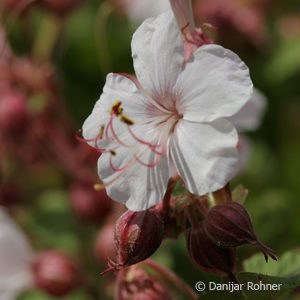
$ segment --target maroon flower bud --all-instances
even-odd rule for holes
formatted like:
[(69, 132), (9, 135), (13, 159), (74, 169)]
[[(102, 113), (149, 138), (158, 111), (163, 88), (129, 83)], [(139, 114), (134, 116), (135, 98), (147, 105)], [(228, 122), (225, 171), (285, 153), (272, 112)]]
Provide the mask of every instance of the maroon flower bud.
[(82, 1), (80, 0), (42, 0), (42, 3), (49, 9), (53, 11), (58, 14), (63, 15), (69, 12), (78, 6)]
[(80, 182), (81, 183), (76, 183), (71, 186), (70, 191), (70, 197), (73, 209), (77, 216), (83, 220), (88, 221), (99, 222), (103, 222), (104, 217), (111, 211), (112, 205), (112, 201), (107, 195), (104, 189), (99, 190), (95, 190), (92, 184), (88, 183)]
[(276, 252), (262, 244), (254, 230), (250, 217), (244, 207), (236, 202), (230, 201), (228, 202), (224, 202), (210, 209), (204, 221), (204, 230), (212, 242), (221, 247), (236, 247), (248, 243), (254, 245), (258, 245), (261, 249), (265, 257), (266, 261), (268, 261), (268, 256), (275, 260), (277, 260), (275, 256)]
[(105, 263), (107, 259), (107, 257), (112, 257), (110, 258), (115, 259), (117, 255), (116, 250), (116, 244), (114, 238), (114, 223), (110, 223), (101, 228), (97, 236), (94, 246), (94, 252), (95, 256), (98, 260), (101, 263)]
[(15, 131), (21, 129), (24, 125), (27, 117), (26, 106), (26, 100), (22, 94), (15, 90), (7, 89), (0, 94), (0, 129), (9, 132)]
[(230, 279), (236, 282), (237, 281), (234, 275), (235, 263), (235, 250), (231, 248), (223, 248), (219, 247), (212, 243), (205, 233), (203, 226), (203, 223), (199, 223), (199, 225), (197, 228), (193, 227), (187, 230), (186, 234), (187, 246), (188, 251), (191, 259), (196, 266), (200, 269), (204, 271), (209, 272), (216, 274), (220, 276), (228, 275)]
[(124, 274), (121, 274), (121, 278), (118, 278), (120, 282), (119, 281), (117, 292), (119, 297), (115, 297), (118, 299), (127, 300), (170, 300), (172, 299), (170, 294), (162, 284), (155, 278), (148, 275), (145, 271), (140, 268), (133, 266), (125, 271), (124, 269)]
[(79, 269), (76, 263), (70, 258), (64, 254), (56, 251), (47, 251), (40, 254), (37, 258), (34, 264), (33, 268), (34, 278), (36, 286), (40, 288), (50, 294), (56, 296), (61, 296), (65, 295), (71, 291), (76, 285), (79, 281)]
[(109, 269), (103, 272), (102, 274), (108, 271), (121, 269), (121, 268), (135, 264), (144, 260), (153, 254), (159, 247), (163, 239), (163, 223), (158, 213), (152, 210), (146, 210), (144, 211), (127, 211), (117, 220), (115, 228), (115, 238), (117, 246), (117, 263), (115, 263), (109, 259)]

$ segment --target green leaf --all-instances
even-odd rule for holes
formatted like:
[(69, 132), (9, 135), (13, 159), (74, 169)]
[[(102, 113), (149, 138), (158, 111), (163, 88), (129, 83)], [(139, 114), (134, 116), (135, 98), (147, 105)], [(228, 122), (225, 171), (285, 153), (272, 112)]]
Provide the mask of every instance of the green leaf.
[(264, 257), (260, 254), (255, 255), (245, 261), (244, 262), (244, 270), (247, 272), (253, 272), (273, 276), (278, 276), (282, 277), (287, 276), (291, 276), (296, 274), (300, 274), (300, 253), (295, 251), (290, 251), (285, 253), (279, 258), (277, 262), (271, 259), (268, 263), (265, 263)]
[(246, 272), (243, 272), (238, 275), (238, 279), (247, 287), (249, 282), (255, 283), (274, 284), (280, 285), (280, 289), (271, 291), (261, 290), (255, 291), (248, 288), (244, 289), (245, 293), (250, 297), (255, 297), (257, 299), (273, 299), (269, 296), (272, 294), (273, 296), (280, 297), (279, 299), (283, 299), (284, 296), (290, 297), (289, 293), (300, 285), (300, 253), (293, 251), (289, 251), (282, 255), (278, 260), (278, 262), (271, 260), (266, 264), (263, 257), (260, 253), (244, 261), (244, 268)]

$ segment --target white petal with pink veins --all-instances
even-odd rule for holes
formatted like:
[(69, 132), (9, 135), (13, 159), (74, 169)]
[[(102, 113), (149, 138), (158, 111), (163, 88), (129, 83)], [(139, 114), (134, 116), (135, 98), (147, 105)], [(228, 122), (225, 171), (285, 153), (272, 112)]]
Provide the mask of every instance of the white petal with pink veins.
[(134, 34), (132, 40), (132, 54), (136, 76), (138, 80), (153, 98), (163, 104), (167, 98), (174, 85), (181, 70), (184, 60), (184, 49), (181, 34), (171, 11), (161, 14), (160, 17), (148, 19), (140, 26)]
[[(166, 155), (159, 157), (152, 151), (141, 145), (140, 151), (135, 152), (141, 162), (137, 162), (133, 155), (135, 154), (124, 148), (120, 148), (114, 157), (108, 154), (103, 154), (98, 161), (98, 170), (100, 179), (102, 180), (104, 184), (108, 184), (106, 188), (107, 194), (113, 199), (115, 199), (126, 205), (128, 209), (136, 211), (140, 210), (144, 210), (154, 205), (162, 199), (166, 190), (167, 184), (170, 176), (169, 171), (169, 160), (168, 155)], [(114, 168), (119, 168), (119, 169), (128, 167), (124, 174), (120, 173), (123, 171), (114, 171), (110, 163), (110, 159)], [(158, 163), (156, 167), (148, 167), (140, 163), (151, 165)]]
[[(126, 77), (118, 74), (113, 74), (111, 73), (107, 75), (105, 87), (104, 85), (103, 92), (99, 100), (97, 101), (91, 114), (85, 121), (83, 125), (83, 137), (87, 140), (95, 140), (99, 134), (102, 126), (107, 125), (111, 117), (111, 110), (114, 103), (121, 101), (125, 111), (124, 113), (136, 121), (145, 119), (146, 100), (134, 82)], [(97, 144), (93, 141), (88, 143), (94, 147), (97, 145), (100, 149), (108, 146), (109, 144), (105, 137), (101, 139), (97, 139)], [(121, 123), (115, 122), (115, 130), (120, 136), (120, 132), (127, 131)]]
[(185, 120), (200, 122), (208, 122), (221, 118), (231, 116), (241, 109), (242, 106), (250, 99), (253, 87), (248, 68), (235, 53), (220, 46), (211, 44), (203, 46), (194, 52), (187, 62), (183, 71), (180, 75), (174, 88), (174, 93), (178, 96), (177, 106), (180, 113), (184, 115)]
[(238, 151), (236, 147), (238, 140), (238, 135), (231, 123), (224, 119), (220, 119), (207, 124), (196, 123), (183, 120), (179, 122), (171, 139), (170, 146), (171, 158), (180, 176), (183, 180), (188, 190), (194, 194), (201, 195), (222, 188), (231, 178), (234, 174), (235, 169), (238, 163)]

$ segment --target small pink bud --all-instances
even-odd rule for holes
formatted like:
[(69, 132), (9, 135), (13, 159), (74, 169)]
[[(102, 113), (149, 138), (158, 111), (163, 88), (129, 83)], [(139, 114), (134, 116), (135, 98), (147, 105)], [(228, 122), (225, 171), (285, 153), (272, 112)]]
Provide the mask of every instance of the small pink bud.
[(79, 269), (76, 263), (70, 258), (64, 254), (56, 251), (47, 251), (40, 254), (37, 258), (34, 264), (33, 268), (34, 278), (36, 286), (40, 288), (50, 294), (56, 296), (63, 296), (67, 294), (78, 284), (79, 280)]
[(216, 274), (220, 276), (228, 275), (230, 279), (236, 282), (237, 281), (234, 275), (235, 263), (235, 250), (231, 248), (222, 248), (217, 246), (210, 241), (205, 232), (201, 222), (197, 228), (193, 227), (187, 230), (186, 236), (188, 252), (193, 263), (200, 269), (204, 271), (209, 272)]
[(110, 223), (101, 228), (96, 238), (96, 240), (94, 246), (94, 252), (95, 256), (98, 260), (101, 263), (105, 263), (107, 259), (107, 257), (111, 257), (114, 261), (117, 255), (116, 250), (116, 244), (114, 238), (114, 227), (115, 227), (113, 223)]
[(153, 254), (159, 247), (163, 239), (163, 223), (158, 213), (152, 210), (146, 210), (144, 211), (127, 211), (117, 220), (115, 228), (115, 238), (117, 246), (117, 264), (110, 260), (109, 261), (109, 269), (108, 269), (102, 273), (112, 270), (116, 270), (135, 264), (144, 260)]
[(23, 95), (19, 92), (11, 89), (7, 89), (0, 94), (0, 126), (1, 130), (8, 132), (19, 130), (23, 127), (26, 121), (27, 116), (26, 107), (26, 101)]
[(42, 0), (42, 3), (49, 9), (53, 11), (58, 14), (63, 15), (69, 12), (77, 7), (82, 1), (80, 0)]
[(212, 242), (221, 247), (236, 247), (248, 243), (254, 245), (258, 245), (261, 249), (265, 257), (266, 261), (268, 261), (268, 256), (275, 260), (277, 260), (275, 256), (275, 251), (263, 245), (254, 231), (251, 220), (247, 212), (243, 206), (236, 202), (230, 201), (228, 202), (224, 202), (210, 209), (204, 221), (204, 230)]
[(95, 190), (92, 184), (90, 183), (79, 182), (72, 185), (70, 189), (70, 197), (73, 209), (76, 215), (81, 219), (86, 221), (99, 222), (103, 222), (104, 217), (111, 211), (112, 205), (112, 201), (107, 195), (104, 189), (99, 190)]

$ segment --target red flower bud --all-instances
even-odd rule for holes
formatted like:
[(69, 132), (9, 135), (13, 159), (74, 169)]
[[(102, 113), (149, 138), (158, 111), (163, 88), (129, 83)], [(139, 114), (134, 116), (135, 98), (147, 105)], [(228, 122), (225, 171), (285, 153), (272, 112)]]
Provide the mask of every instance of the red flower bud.
[(118, 299), (127, 300), (170, 300), (172, 299), (170, 294), (163, 285), (164, 284), (159, 283), (157, 279), (148, 275), (145, 271), (140, 268), (134, 266), (124, 270), (124, 274), (121, 274), (121, 278), (118, 278), (119, 282), (117, 292), (119, 296)]
[(215, 245), (210, 240), (206, 235), (203, 226), (201, 222), (197, 228), (193, 227), (187, 230), (186, 236), (187, 244), (187, 248), (191, 259), (196, 266), (200, 269), (204, 271), (209, 272), (216, 274), (220, 276), (228, 275), (230, 279), (236, 282), (237, 281), (234, 275), (235, 263), (235, 250), (231, 248), (222, 248)]
[(77, 7), (81, 2), (81, 0), (43, 0), (42, 3), (48, 8), (58, 14), (65, 14)]
[(99, 190), (95, 190), (91, 183), (87, 183), (79, 182), (81, 183), (76, 183), (71, 186), (70, 191), (70, 197), (73, 209), (77, 216), (83, 220), (88, 221), (98, 222), (102, 222), (104, 217), (111, 211), (112, 205), (112, 201), (107, 195), (104, 189)]
[(117, 264), (110, 260), (109, 261), (109, 269), (103, 272), (102, 274), (108, 271), (121, 269), (121, 268), (135, 264), (144, 260), (153, 254), (159, 247), (163, 239), (163, 223), (158, 213), (152, 210), (146, 210), (144, 211), (127, 211), (117, 220), (115, 228), (115, 238), (117, 246)]
[(268, 256), (275, 260), (277, 260), (275, 256), (276, 252), (273, 250), (263, 245), (254, 231), (250, 217), (244, 207), (236, 202), (231, 201), (227, 202), (224, 202), (210, 209), (204, 221), (204, 230), (212, 242), (221, 247), (236, 247), (248, 243), (254, 245), (258, 245), (261, 249), (265, 257), (266, 261), (268, 261)]
[(0, 126), (1, 130), (8, 132), (16, 131), (20, 129), (24, 126), (27, 117), (26, 106), (26, 101), (23, 95), (17, 91), (8, 89), (0, 94)]
[(79, 270), (77, 264), (70, 258), (64, 254), (56, 251), (47, 251), (40, 254), (34, 264), (33, 268), (34, 278), (36, 286), (40, 288), (50, 294), (56, 296), (61, 296), (65, 295), (71, 291), (76, 285), (79, 281)]

